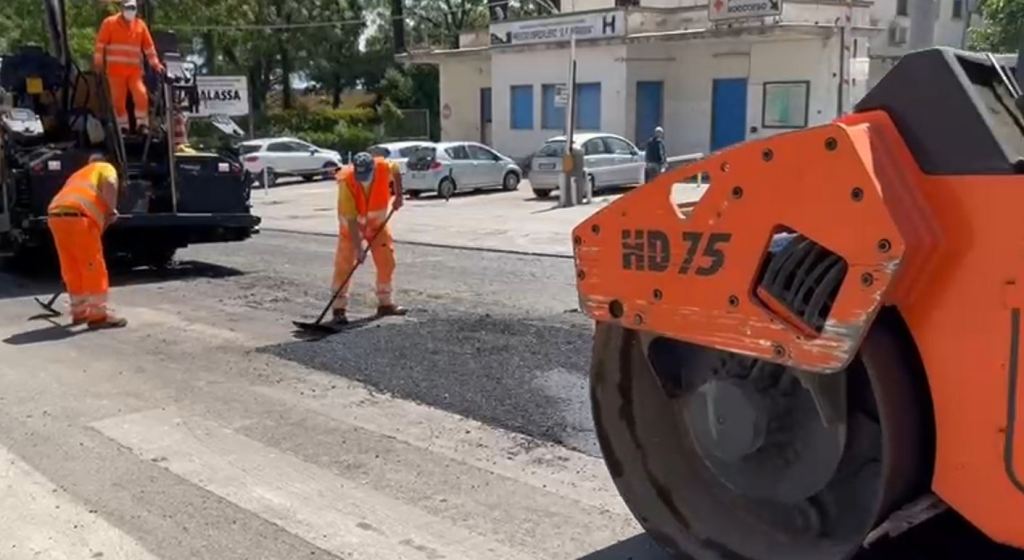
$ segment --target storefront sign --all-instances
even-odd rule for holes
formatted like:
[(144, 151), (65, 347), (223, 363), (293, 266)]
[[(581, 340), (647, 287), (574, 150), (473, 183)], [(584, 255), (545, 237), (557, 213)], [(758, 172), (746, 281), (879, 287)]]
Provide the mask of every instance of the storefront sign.
[(626, 35), (626, 24), (625, 11), (619, 11), (575, 14), (549, 18), (524, 20), (517, 20), (493, 23), (490, 27), (491, 45), (508, 45), (531, 44), (562, 41), (568, 41), (572, 34), (579, 40), (600, 39)]
[(229, 116), (244, 116), (249, 114), (249, 94), (246, 76), (196, 76), (196, 82), (199, 92), (199, 103), (198, 112), (189, 115), (203, 117), (217, 114)]
[(782, 0), (710, 0), (709, 5), (709, 20), (714, 21), (748, 18), (779, 16), (782, 12)]

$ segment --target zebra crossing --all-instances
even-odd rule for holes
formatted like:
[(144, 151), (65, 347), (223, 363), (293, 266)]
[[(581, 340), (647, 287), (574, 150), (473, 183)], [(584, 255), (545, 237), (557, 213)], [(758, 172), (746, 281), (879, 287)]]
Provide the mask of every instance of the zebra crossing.
[[(138, 307), (129, 312), (147, 327), (144, 336), (130, 330), (107, 336), (62, 340), (56, 355), (52, 343), (15, 349), (0, 348), (0, 393), (17, 380), (20, 392), (44, 402), (63, 391), (59, 384), (78, 378), (91, 385), (68, 407), (68, 431), (102, 439), (114, 450), (104, 460), (120, 469), (142, 469), (155, 488), (166, 487), (185, 502), (179, 509), (217, 526), (255, 517), (252, 526), (265, 526), (300, 541), (321, 557), (360, 560), (510, 560), (580, 558), (638, 534), (640, 530), (620, 501), (601, 460), (433, 408), (379, 394), (365, 386), (263, 355), (257, 363), (246, 334), (163, 310)], [(199, 539), (211, 545), (209, 556), (192, 552), (192, 557), (221, 558), (212, 545), (221, 537), (215, 532), (157, 537), (132, 524), (117, 521), (155, 509), (156, 499), (113, 484), (106, 489), (126, 493), (118, 516), (86, 504), (103, 501), (97, 490), (80, 478), (65, 492), (63, 480), (47, 478), (7, 447), (0, 432), (0, 560), (30, 558), (179, 559), (175, 539)], [(114, 376), (117, 358), (130, 348), (152, 354), (160, 367)], [(203, 358), (159, 360), (165, 349), (161, 334), (174, 335), (177, 346)], [(255, 538), (251, 550), (237, 550), (239, 558), (291, 558), (290, 553), (261, 551)], [(199, 505), (213, 499), (221, 512), (216, 519)], [(53, 374), (26, 379), (24, 371), (53, 370)], [(199, 497), (173, 490), (183, 483)]]

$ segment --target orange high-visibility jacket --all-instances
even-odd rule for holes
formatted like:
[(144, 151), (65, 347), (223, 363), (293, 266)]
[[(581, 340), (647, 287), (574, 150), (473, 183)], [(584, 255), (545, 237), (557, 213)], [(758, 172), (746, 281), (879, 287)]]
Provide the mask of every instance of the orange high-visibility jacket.
[(48, 214), (64, 212), (77, 212), (95, 221), (101, 230), (105, 228), (110, 217), (113, 213), (112, 208), (116, 203), (116, 192), (101, 192), (101, 181), (107, 181), (117, 185), (117, 172), (111, 164), (104, 162), (94, 162), (87, 165), (70, 176), (63, 187), (52, 200), (48, 208)]
[(139, 17), (130, 22), (119, 15), (112, 15), (103, 20), (96, 38), (94, 54), (94, 68), (105, 67), (106, 71), (111, 74), (126, 76), (140, 74), (142, 70), (142, 56), (144, 55), (155, 70), (161, 68), (153, 40), (147, 25)]
[(390, 201), (391, 165), (385, 158), (375, 158), (374, 162), (375, 166), (373, 178), (368, 193), (356, 178), (352, 165), (343, 167), (339, 173), (341, 181), (348, 189), (352, 197), (359, 218), (364, 218), (369, 215), (376, 217), (386, 212)]

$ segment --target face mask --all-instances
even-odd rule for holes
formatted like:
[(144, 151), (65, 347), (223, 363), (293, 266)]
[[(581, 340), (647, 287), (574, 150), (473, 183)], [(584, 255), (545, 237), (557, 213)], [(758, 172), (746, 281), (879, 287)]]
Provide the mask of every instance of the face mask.
[(135, 19), (136, 15), (136, 11), (134, 10), (124, 10), (122, 13), (123, 17), (128, 21), (131, 21)]

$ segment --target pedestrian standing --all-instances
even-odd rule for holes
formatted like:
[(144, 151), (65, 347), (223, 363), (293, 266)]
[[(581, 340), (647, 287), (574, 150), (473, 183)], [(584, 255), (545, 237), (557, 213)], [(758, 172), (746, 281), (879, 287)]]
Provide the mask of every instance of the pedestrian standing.
[(365, 151), (353, 156), (352, 163), (342, 167), (337, 174), (339, 189), (338, 203), (339, 221), (339, 235), (335, 258), (335, 266), (332, 290), (340, 292), (333, 305), (333, 323), (344, 324), (348, 322), (346, 311), (350, 281), (342, 286), (354, 266), (361, 264), (365, 256), (362, 239), (373, 240), (369, 248), (376, 270), (376, 294), (378, 302), (377, 316), (405, 315), (408, 310), (394, 304), (392, 283), (396, 264), (393, 238), (389, 226), (383, 223), (391, 207), (396, 211), (402, 207), (404, 199), (400, 170), (398, 164), (379, 157), (375, 158)]
[(72, 325), (85, 323), (91, 328), (117, 328), (126, 326), (127, 321), (109, 312), (107, 299), (109, 287), (109, 281), (103, 253), (102, 236), (107, 227), (117, 219), (116, 205), (118, 186), (118, 177), (115, 168), (100, 155), (93, 155), (85, 166), (70, 176), (48, 207), (48, 226), (54, 239), (59, 259), (62, 278), (71, 300)]
[(667, 163), (667, 154), (663, 139), (664, 135), (663, 127), (658, 126), (655, 129), (652, 137), (648, 140), (645, 151), (645, 158), (646, 162), (645, 171), (645, 182), (649, 182), (665, 170)]

